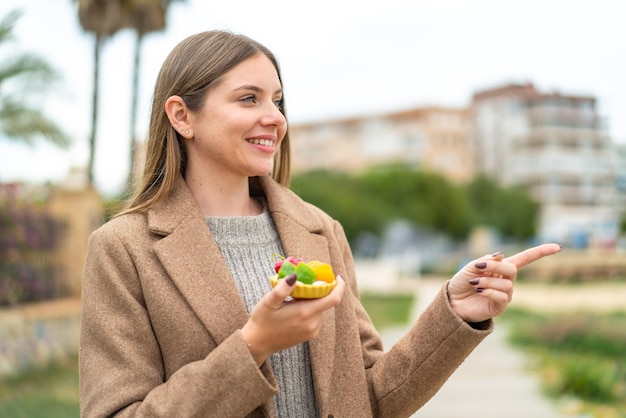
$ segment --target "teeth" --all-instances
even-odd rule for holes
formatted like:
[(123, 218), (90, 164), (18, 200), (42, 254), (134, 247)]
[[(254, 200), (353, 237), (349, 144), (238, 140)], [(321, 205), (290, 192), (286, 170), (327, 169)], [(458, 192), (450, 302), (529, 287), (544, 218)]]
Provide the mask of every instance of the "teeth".
[(271, 146), (273, 145), (273, 141), (268, 139), (260, 139), (250, 138), (252, 139), (248, 139), (248, 141), (254, 144), (256, 144), (266, 146)]

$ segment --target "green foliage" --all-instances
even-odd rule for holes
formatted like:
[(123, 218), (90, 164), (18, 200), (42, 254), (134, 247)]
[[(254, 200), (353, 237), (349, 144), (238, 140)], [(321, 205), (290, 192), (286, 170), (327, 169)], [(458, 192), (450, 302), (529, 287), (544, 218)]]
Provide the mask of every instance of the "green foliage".
[(475, 224), (488, 225), (499, 231), (502, 235), (519, 240), (524, 240), (532, 237), (536, 231), (536, 221), (538, 214), (539, 204), (532, 199), (527, 192), (519, 188), (502, 188), (495, 181), (483, 176), (477, 176), (467, 187), (467, 192)]
[(365, 194), (380, 200), (380, 206), (385, 205), (391, 218), (404, 218), (418, 225), (445, 232), (453, 237), (460, 238), (466, 236), (469, 231), (469, 218), (466, 211), (467, 202), (462, 191), (439, 175), (400, 167), (390, 167), (367, 172), (361, 178)]
[[(55, 71), (42, 57), (26, 52), (22, 52), (15, 55), (2, 55), (0, 62), (0, 135), (13, 140), (17, 140), (27, 144), (32, 144), (37, 139), (42, 138), (60, 147), (67, 147), (70, 143), (69, 138), (56, 123), (48, 118), (33, 104), (40, 101), (42, 92), (52, 84), (58, 77)], [(20, 16), (19, 12), (13, 11), (0, 21), (0, 48), (13, 39), (13, 31), (16, 23)], [(29, 100), (29, 93), (34, 93), (33, 100)]]
[[(552, 316), (526, 313), (524, 321), (516, 321), (511, 341), (523, 345), (541, 345), (556, 351), (564, 351), (580, 354), (594, 353), (604, 357), (618, 359), (623, 357), (626, 350), (626, 313), (617, 313), (601, 316), (589, 313), (581, 313)], [(510, 316), (515, 313), (506, 313)]]
[(381, 233), (385, 225), (387, 208), (379, 203), (379, 199), (371, 199), (364, 191), (363, 183), (358, 178), (342, 173), (327, 171), (316, 171), (295, 177), (292, 181), (292, 189), (306, 201), (310, 202), (321, 208), (340, 221), (349, 239), (353, 239), (362, 231), (370, 231), (377, 234)]
[(623, 213), (620, 220), (619, 228), (619, 232), (623, 234), (624, 233), (626, 233), (626, 213)]
[(407, 324), (409, 320), (410, 310), (413, 304), (413, 294), (379, 294), (363, 293), (361, 296), (361, 301), (372, 321), (378, 330), (395, 326), (399, 326)]
[(405, 219), (417, 226), (441, 232), (451, 237), (461, 239), (466, 238), (473, 226), (482, 225), (491, 226), (506, 237), (522, 240), (534, 237), (538, 205), (523, 190), (512, 188), (502, 188), (492, 181), (481, 177), (466, 185), (458, 185), (450, 182), (440, 175), (401, 166), (378, 167), (364, 173), (355, 175), (329, 171), (316, 171), (293, 176), (292, 189), (305, 200), (321, 208), (342, 223), (350, 242), (362, 232), (368, 231), (380, 236), (386, 225), (395, 219)]
[(617, 410), (626, 406), (626, 365), (623, 360), (626, 349), (626, 312), (601, 315), (587, 313), (565, 314), (540, 314), (517, 309), (509, 309), (503, 316), (511, 325), (510, 339), (514, 344), (533, 350), (540, 358), (541, 368), (547, 392), (555, 396), (572, 396), (594, 405), (614, 405)]
[(44, 370), (37, 370), (15, 377), (0, 379), (0, 417), (29, 418), (60, 418), (79, 417), (78, 380), (78, 359), (74, 357), (64, 361), (52, 364)]
[(626, 400), (624, 368), (618, 362), (609, 360), (603, 357), (592, 354), (579, 354), (567, 353), (563, 355), (557, 355), (553, 352), (550, 358), (550, 364), (559, 370), (558, 376), (548, 389), (550, 393), (556, 396), (567, 395), (599, 403), (617, 402), (620, 398)]

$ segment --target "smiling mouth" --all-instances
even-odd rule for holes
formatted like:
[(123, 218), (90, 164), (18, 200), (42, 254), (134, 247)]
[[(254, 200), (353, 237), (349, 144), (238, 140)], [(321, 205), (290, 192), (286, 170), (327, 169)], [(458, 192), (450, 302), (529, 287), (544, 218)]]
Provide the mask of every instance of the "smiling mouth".
[(274, 141), (268, 139), (248, 138), (247, 141), (253, 144), (271, 147), (274, 146)]

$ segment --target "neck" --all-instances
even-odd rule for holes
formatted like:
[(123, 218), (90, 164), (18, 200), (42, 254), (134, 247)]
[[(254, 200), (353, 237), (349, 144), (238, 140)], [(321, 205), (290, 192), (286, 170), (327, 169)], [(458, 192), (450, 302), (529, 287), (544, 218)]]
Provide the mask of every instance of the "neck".
[(210, 216), (229, 217), (258, 215), (262, 210), (262, 204), (257, 200), (250, 197), (248, 177), (243, 177), (226, 181), (222, 178), (219, 182), (212, 181), (205, 177), (200, 177), (192, 175), (187, 175), (185, 180), (191, 192), (199, 204), (204, 216)]

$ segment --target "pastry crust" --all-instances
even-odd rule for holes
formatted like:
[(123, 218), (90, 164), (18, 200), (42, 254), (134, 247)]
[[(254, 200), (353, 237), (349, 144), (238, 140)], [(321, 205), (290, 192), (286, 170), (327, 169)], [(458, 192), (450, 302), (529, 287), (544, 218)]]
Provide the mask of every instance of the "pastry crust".
[[(295, 287), (291, 294), (292, 297), (296, 299), (314, 299), (323, 297), (327, 295), (334, 288), (336, 284), (336, 280), (330, 283), (322, 282), (315, 282), (319, 284), (313, 284), (309, 285), (296, 281)], [(273, 275), (275, 276), (270, 277), (270, 282), (273, 288), (277, 285), (279, 280), (277, 275)]]

